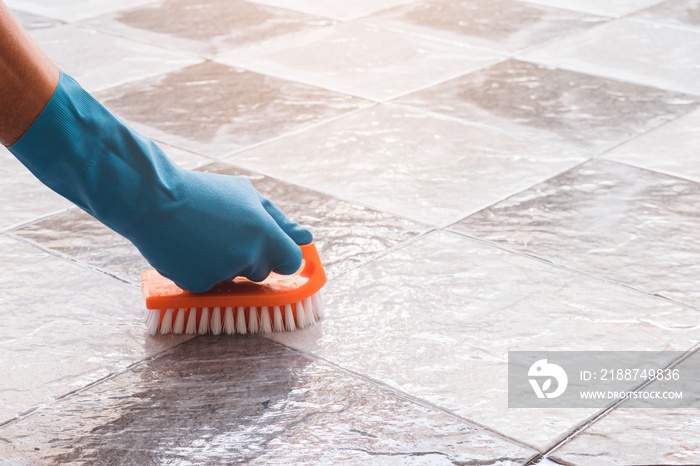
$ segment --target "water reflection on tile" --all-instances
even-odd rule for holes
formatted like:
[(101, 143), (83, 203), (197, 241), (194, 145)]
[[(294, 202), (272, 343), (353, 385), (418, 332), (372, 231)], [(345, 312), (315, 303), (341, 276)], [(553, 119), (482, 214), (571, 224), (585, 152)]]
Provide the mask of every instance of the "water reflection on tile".
[(2, 192), (2, 201), (0, 205), (0, 230), (5, 230), (17, 224), (29, 221), (42, 216), (70, 208), (73, 204), (52, 191), (37, 179), (4, 147), (0, 145), (0, 192)]
[(38, 15), (60, 19), (66, 21), (75, 21), (114, 11), (121, 9), (133, 7), (153, 2), (153, 0), (121, 0), (117, 3), (112, 0), (73, 0), (69, 2), (59, 2), (43, 0), (5, 0), (5, 3), (11, 8), (24, 11)]
[[(697, 414), (697, 408), (656, 408), (638, 409), (627, 407), (629, 401), (589, 427), (553, 454), (554, 458), (573, 464), (584, 466), (597, 466), (643, 464), (697, 465), (700, 448), (700, 418)], [(680, 381), (654, 382), (644, 390), (682, 392), (685, 400), (678, 400), (679, 406), (690, 406), (693, 400), (688, 399), (690, 394), (697, 394), (700, 381), (700, 358), (697, 353), (677, 366), (681, 375)]]
[(481, 123), (527, 136), (597, 152), (620, 143), (677, 117), (697, 107), (698, 99), (689, 95), (666, 91), (511, 59), (413, 94), (399, 98), (396, 102), (410, 105)]
[(615, 78), (676, 91), (700, 94), (700, 63), (695, 59), (700, 51), (700, 32), (691, 31), (621, 20), (594, 28), (588, 31), (536, 49), (523, 55), (526, 59), (587, 73)]
[(596, 411), (591, 409), (521, 410), (507, 408), (507, 350), (688, 350), (700, 336), (696, 312), (628, 289), (566, 271), (447, 232), (437, 232), (426, 236), (331, 281), (324, 292), (329, 316), (318, 327), (299, 332), (271, 335), (274, 339), (287, 345), (316, 355), (422, 398), (533, 446), (542, 451)]
[(463, 42), (505, 52), (515, 52), (557, 38), (581, 31), (606, 20), (605, 18), (572, 11), (540, 6), (513, 0), (485, 0), (469, 1), (440, 0), (428, 2), (421, 2), (393, 9), (368, 18), (371, 23), (416, 33), (425, 34), (449, 40)]
[[(330, 196), (236, 168), (228, 164), (216, 163), (201, 168), (206, 171), (231, 175), (248, 176), (259, 191), (274, 202), (292, 219), (308, 227), (312, 231), (326, 270), (330, 275), (369, 259), (373, 256), (417, 235), (427, 228), (416, 223), (336, 199)], [(75, 210), (28, 226), (15, 231), (16, 235), (122, 278), (135, 284), (140, 284), (142, 270), (150, 266), (132, 244), (81, 210)]]
[(90, 383), (185, 340), (181, 337), (153, 339), (146, 336), (143, 324), (143, 299), (137, 287), (119, 282), (102, 274), (56, 257), (11, 238), (0, 236), (0, 261), (3, 265), (2, 288), (0, 295), (3, 323), (0, 327), (0, 369), (3, 375), (0, 385), (0, 422)]
[(312, 0), (253, 0), (257, 3), (272, 5), (299, 11), (311, 14), (344, 20), (352, 19), (370, 14), (385, 9), (410, 3), (416, 0), (354, 0), (351, 2), (344, 1)]
[(643, 11), (633, 17), (660, 23), (679, 26), (689, 26), (695, 28), (700, 28), (700, 2), (697, 0), (670, 0), (664, 2), (657, 6)]
[(475, 48), (450, 44), (348, 23), (344, 23), (295, 36), (293, 40), (282, 39), (271, 41), (263, 45), (235, 51), (217, 59), (224, 63), (303, 82), (370, 99), (381, 100), (393, 97), (430, 84), (454, 77), (497, 61), (501, 58), (497, 53)]
[(404, 107), (380, 105), (296, 135), (242, 152), (230, 158), (232, 162), (307, 186), (367, 204), (433, 225), (455, 220), (585, 160), (580, 154), (524, 140), (486, 129), (478, 128)]
[(209, 56), (228, 51), (246, 44), (264, 41), (273, 37), (332, 24), (332, 20), (320, 18), (241, 0), (166, 0), (154, 4), (93, 19), (87, 22), (90, 26), (169, 47), (174, 47)]
[(170, 71), (190, 65), (202, 60), (194, 55), (176, 52), (130, 40), (99, 33), (91, 30), (72, 25), (62, 25), (55, 28), (31, 30), (31, 34), (46, 54), (90, 92)]
[(76, 209), (27, 226), (15, 231), (15, 235), (33, 242), (41, 246), (58, 252), (78, 261), (100, 269), (135, 284), (139, 284), (142, 270), (150, 267), (133, 244), (107, 227), (82, 210)]
[(0, 455), (10, 459), (16, 458), (55, 463), (152, 464), (175, 463), (218, 464), (248, 463), (259, 464), (306, 464), (335, 463), (349, 459), (360, 464), (476, 464), (512, 465), (524, 463), (535, 451), (510, 443), (432, 409), (417, 405), (263, 339), (254, 337), (196, 338), (154, 360), (69, 398), (24, 420), (1, 429)]
[(604, 157), (610, 159), (694, 180), (700, 182), (700, 166), (698, 162), (698, 147), (700, 147), (700, 109), (682, 117), (655, 130), (638, 137), (608, 152)]
[(613, 2), (606, 0), (528, 0), (528, 2), (556, 7), (605, 15), (614, 16), (624, 16), (663, 2), (663, 0), (617, 0)]
[(697, 284), (700, 279), (700, 253), (698, 233), (700, 229), (700, 184), (612, 162), (596, 161), (579, 167), (470, 217), (453, 226), (457, 230), (593, 274), (647, 291), (700, 307), (700, 294)]
[(96, 95), (103, 103), (146, 135), (206, 155), (219, 156), (244, 146), (260, 142), (355, 109), (368, 103), (360, 99), (297, 83), (234, 68), (217, 63), (206, 62), (175, 72), (114, 88)]
[(35, 15), (17, 10), (12, 10), (12, 13), (25, 30), (30, 30), (48, 28), (62, 24), (61, 21), (54, 19)]

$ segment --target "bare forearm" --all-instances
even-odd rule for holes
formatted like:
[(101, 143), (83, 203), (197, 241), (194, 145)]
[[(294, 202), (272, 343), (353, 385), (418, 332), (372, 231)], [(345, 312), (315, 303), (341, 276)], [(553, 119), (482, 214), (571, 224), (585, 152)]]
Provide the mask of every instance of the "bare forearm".
[(34, 122), (51, 98), (59, 80), (59, 69), (40, 49), (18, 23), (4, 3), (0, 2), (0, 143), (7, 146), (14, 144)]

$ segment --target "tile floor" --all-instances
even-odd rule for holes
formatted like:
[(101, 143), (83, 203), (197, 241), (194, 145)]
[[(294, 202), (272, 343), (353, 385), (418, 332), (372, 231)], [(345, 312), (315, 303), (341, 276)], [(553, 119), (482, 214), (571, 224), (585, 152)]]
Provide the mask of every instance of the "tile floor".
[(700, 416), (689, 409), (508, 409), (507, 404), (507, 351), (512, 350), (668, 350), (692, 352), (700, 342), (700, 246), (700, 163), (694, 152), (700, 143), (700, 0), (476, 0), (380, 0), (351, 2), (310, 0), (82, 0), (60, 5), (48, 0), (5, 0), (48, 54), (127, 122), (159, 143), (182, 167), (249, 177), (259, 190), (314, 233), (330, 278), (325, 293), (329, 315), (320, 325), (299, 332), (240, 337), (146, 336), (138, 277), (146, 264), (133, 246), (37, 182), (6, 150), (0, 148), (0, 262), (0, 302), (5, 320), (0, 335), (0, 464), (347, 464), (596, 465), (700, 463)]

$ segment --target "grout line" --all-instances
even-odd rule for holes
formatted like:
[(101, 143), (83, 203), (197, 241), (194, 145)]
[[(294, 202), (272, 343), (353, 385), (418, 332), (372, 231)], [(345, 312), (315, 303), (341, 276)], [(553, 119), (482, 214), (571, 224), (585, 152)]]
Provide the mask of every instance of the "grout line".
[(327, 276), (328, 280), (332, 280), (344, 275), (357, 268), (363, 266), (368, 263), (377, 260), (402, 248), (406, 247), (414, 242), (424, 238), (425, 237), (440, 230), (436, 228), (431, 228), (422, 232), (417, 235), (406, 240), (398, 243), (393, 246), (366, 258), (356, 263), (346, 267)]
[(86, 269), (91, 270), (110, 277), (128, 285), (140, 288), (139, 285), (117, 275), (95, 266), (91, 265), (68, 255), (47, 247), (21, 236), (16, 235), (13, 233), (5, 233), (5, 235), (16, 240), (24, 243), (36, 248), (53, 256), (69, 261)]
[(676, 173), (667, 172), (656, 169), (651, 168), (625, 161), (620, 160), (610, 157), (603, 158), (597, 159), (608, 163), (613, 163), (627, 166), (633, 168), (642, 170), (660, 175), (674, 178), (695, 184), (700, 184), (700, 179), (689, 178)]
[(5, 229), (0, 232), (0, 233), (4, 234), (8, 234), (15, 231), (23, 228), (40, 222), (46, 220), (59, 216), (77, 209), (77, 206), (71, 204), (71, 206), (58, 211), (43, 215), (21, 223), (16, 224)]
[(457, 414), (450, 410), (401, 390), (384, 382), (340, 365), (322, 357), (292, 347), (263, 335), (263, 338), (280, 346), (303, 356), (312, 361), (321, 362), (338, 370), (354, 377), (389, 394), (421, 406), (438, 411), (475, 428), (485, 431), (490, 434), (508, 442), (538, 452), (538, 449), (533, 446), (503, 434), (484, 425)]
[[(591, 426), (611, 413), (616, 409), (621, 406), (627, 401), (624, 397), (612, 403), (612, 404), (577, 427), (571, 430), (567, 436), (543, 454), (545, 458), (564, 446)], [(683, 354), (661, 369), (665, 370), (675, 367), (693, 355), (697, 353), (700, 348), (700, 342), (688, 350)], [(629, 391), (639, 392), (650, 385), (656, 382), (657, 380), (649, 379)]]
[(663, 295), (652, 293), (621, 282), (619, 282), (559, 263), (553, 262), (547, 258), (521, 251), (509, 248), (499, 243), (484, 239), (462, 231), (451, 229), (446, 229), (448, 231), (496, 248), (511, 253), (549, 265), (557, 268), (589, 277), (598, 281), (627, 289), (649, 297), (662, 300), (689, 310), (700, 311), (699, 307), (670, 298)]
[(0, 423), (0, 429), (25, 419), (42, 410), (74, 395), (90, 389), (106, 381), (113, 379), (130, 371), (142, 365), (158, 359), (174, 349), (199, 337), (199, 334), (191, 338), (183, 341), (162, 351), (144, 359), (132, 363), (122, 369), (102, 377), (79, 388), (60, 395), (47, 403), (40, 404), (12, 418)]

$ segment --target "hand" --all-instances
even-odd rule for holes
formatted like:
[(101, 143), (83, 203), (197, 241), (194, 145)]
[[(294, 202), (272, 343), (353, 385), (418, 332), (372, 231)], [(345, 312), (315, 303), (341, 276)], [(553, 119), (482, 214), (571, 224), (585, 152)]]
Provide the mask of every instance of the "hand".
[(255, 281), (262, 281), (273, 271), (282, 274), (292, 274), (301, 267), (302, 255), (298, 244), (308, 244), (314, 239), (309, 231), (292, 222), (270, 201), (260, 195), (247, 178), (179, 169), (165, 185), (169, 187), (168, 192), (153, 203), (148, 218), (131, 228), (127, 235), (153, 267), (184, 289), (195, 292), (206, 291), (219, 282), (229, 281), (239, 275)]

